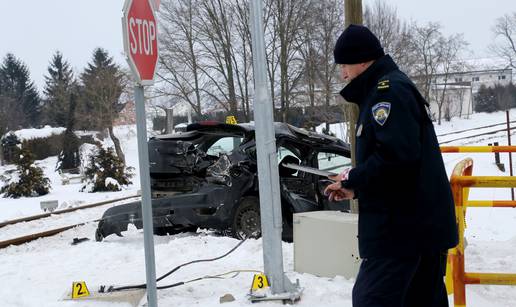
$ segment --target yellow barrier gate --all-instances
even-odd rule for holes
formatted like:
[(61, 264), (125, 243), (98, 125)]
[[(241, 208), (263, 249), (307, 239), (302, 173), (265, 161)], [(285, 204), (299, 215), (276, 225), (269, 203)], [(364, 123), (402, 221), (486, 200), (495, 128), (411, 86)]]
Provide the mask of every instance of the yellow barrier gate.
[[(448, 262), (449, 265), (446, 278), (448, 291), (453, 292), (454, 296), (454, 305), (457, 307), (466, 307), (466, 291), (465, 287), (467, 284), (512, 285), (516, 285), (516, 274), (488, 273), (481, 273), (465, 272), (464, 259), (464, 247), (465, 211), (467, 207), (516, 207), (516, 201), (477, 201), (469, 200), (469, 188), (473, 187), (482, 188), (507, 188), (516, 187), (516, 177), (506, 176), (472, 176), (473, 162), (472, 158), (467, 158), (455, 165), (450, 181), (454, 199), (457, 223), (459, 231), (459, 242), (457, 246), (449, 251)], [(441, 148), (441, 152), (445, 153), (482, 152), (516, 152), (516, 146), (473, 146), (467, 147), (447, 146)]]

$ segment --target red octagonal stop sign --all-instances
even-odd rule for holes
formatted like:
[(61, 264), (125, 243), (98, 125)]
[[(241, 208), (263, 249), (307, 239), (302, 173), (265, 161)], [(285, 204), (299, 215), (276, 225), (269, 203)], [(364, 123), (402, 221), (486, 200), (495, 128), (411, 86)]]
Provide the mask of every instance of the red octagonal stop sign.
[(154, 10), (149, 0), (126, 0), (124, 7), (122, 21), (123, 26), (124, 48), (128, 62), (139, 83), (143, 85), (149, 85), (153, 84), (158, 58), (158, 40), (157, 23)]

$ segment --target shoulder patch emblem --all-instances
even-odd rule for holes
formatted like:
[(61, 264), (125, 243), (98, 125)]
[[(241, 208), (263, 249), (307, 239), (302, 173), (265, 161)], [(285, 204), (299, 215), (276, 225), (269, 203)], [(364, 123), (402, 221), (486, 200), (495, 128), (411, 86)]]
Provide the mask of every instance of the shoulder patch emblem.
[(373, 117), (378, 124), (382, 126), (384, 125), (387, 120), (390, 113), (391, 105), (391, 103), (387, 102), (379, 102), (372, 107), (372, 113)]
[(378, 82), (378, 84), (377, 89), (380, 90), (384, 90), (389, 89), (390, 85), (389, 82), (390, 84), (389, 80), (382, 80)]

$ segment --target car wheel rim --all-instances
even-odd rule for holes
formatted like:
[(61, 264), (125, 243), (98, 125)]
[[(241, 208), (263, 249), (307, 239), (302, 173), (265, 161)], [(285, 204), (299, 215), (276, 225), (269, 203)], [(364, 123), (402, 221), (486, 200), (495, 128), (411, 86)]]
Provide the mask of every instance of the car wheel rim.
[(240, 212), (238, 218), (238, 226), (237, 233), (240, 238), (250, 238), (248, 237), (256, 238), (260, 236), (261, 227), (260, 226), (260, 216), (258, 212), (252, 208), (249, 208)]

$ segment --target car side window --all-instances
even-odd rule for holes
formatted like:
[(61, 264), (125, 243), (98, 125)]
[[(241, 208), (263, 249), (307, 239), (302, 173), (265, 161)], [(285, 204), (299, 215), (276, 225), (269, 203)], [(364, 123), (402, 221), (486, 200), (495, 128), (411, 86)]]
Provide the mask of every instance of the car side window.
[(223, 137), (218, 140), (207, 149), (206, 153), (209, 155), (218, 156), (222, 153), (228, 154), (234, 150), (235, 148), (239, 146), (242, 141), (242, 137)]
[(322, 170), (330, 171), (335, 173), (339, 173), (343, 171), (343, 170), (352, 166), (350, 158), (340, 155), (334, 153), (326, 152), (319, 152), (317, 157), (318, 159), (318, 168)]

